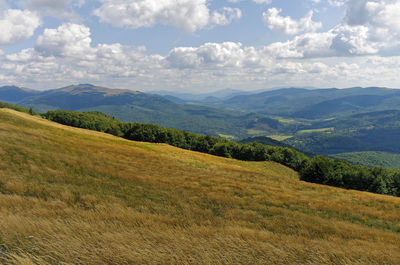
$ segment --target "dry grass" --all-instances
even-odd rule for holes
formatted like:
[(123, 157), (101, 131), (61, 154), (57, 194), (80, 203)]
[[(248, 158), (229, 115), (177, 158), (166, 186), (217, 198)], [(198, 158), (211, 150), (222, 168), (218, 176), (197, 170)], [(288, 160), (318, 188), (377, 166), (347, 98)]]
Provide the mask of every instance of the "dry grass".
[(166, 145), (134, 142), (99, 133), (59, 125), (39, 118), (8, 110), (0, 110), (0, 263), (13, 264), (400, 264), (400, 198), (338, 189), (299, 181), (296, 172), (278, 164), (266, 162), (260, 163), (236, 161), (183, 150)]

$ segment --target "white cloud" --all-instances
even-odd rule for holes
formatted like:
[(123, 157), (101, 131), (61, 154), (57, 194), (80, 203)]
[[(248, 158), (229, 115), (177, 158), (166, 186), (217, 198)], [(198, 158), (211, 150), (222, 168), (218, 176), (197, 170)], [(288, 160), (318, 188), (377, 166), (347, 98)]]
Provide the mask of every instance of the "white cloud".
[(4, 11), (0, 18), (0, 45), (6, 45), (13, 44), (25, 39), (32, 37), (36, 29), (41, 25), (41, 21), (39, 17), (34, 13), (30, 11), (26, 10), (9, 9)]
[(258, 4), (269, 4), (273, 1), (271, 0), (254, 0), (252, 1)]
[(90, 56), (94, 53), (91, 47), (90, 29), (87, 27), (82, 25), (67, 23), (63, 24), (56, 29), (45, 29), (43, 34), (39, 36), (36, 42), (35, 49), (42, 54), (47, 56), (68, 57), (73, 57), (80, 58)]
[(364, 26), (353, 26), (343, 25), (335, 28), (332, 32), (335, 36), (332, 41), (332, 44), (330, 48), (336, 52), (336, 55), (343, 56), (360, 55), (369, 54), (373, 54), (378, 53), (381, 45), (380, 43), (373, 42), (369, 41), (369, 29)]
[(378, 48), (385, 48), (395, 46), (400, 44), (400, 16), (398, 15), (400, 12), (400, 1), (392, 0), (349, 0), (347, 6), (346, 15), (344, 19), (344, 23), (353, 26), (362, 26), (368, 28), (368, 41), (375, 44)]
[(328, 3), (332, 6), (338, 7), (343, 6), (346, 2), (348, 0), (328, 0)]
[(74, 7), (82, 7), (86, 0), (21, 0), (17, 3), (22, 7), (30, 10), (34, 10), (40, 14), (44, 16), (52, 16), (58, 18), (60, 18), (77, 21), (81, 20), (79, 16), (73, 11)]
[(20, 5), (31, 9), (42, 10), (53, 11), (60, 12), (64, 11), (70, 2), (70, 0), (59, 0), (55, 1), (53, 0), (22, 0), (21, 2), (20, 0)]
[[(379, 54), (385, 50), (386, 56), (390, 55), (390, 51), (395, 51), (395, 47), (399, 47), (400, 43), (400, 11), (400, 1), (394, 0), (348, 0), (347, 5), (346, 14), (342, 23), (336, 26), (327, 32), (319, 33), (308, 33), (298, 36), (285, 42), (281, 42), (273, 43), (265, 48), (269, 53), (280, 58), (300, 58), (321, 57), (344, 56), (349, 57)], [(286, 26), (281, 29), (288, 31)], [(276, 23), (279, 25), (284, 23)]]
[(243, 47), (242, 43), (227, 42), (222, 43), (206, 43), (198, 47), (179, 47), (172, 49), (166, 59), (171, 67), (180, 69), (189, 68), (227, 68), (231, 67), (235, 68), (250, 67), (262, 67), (270, 61), (270, 58), (261, 54), (259, 50), (257, 50), (253, 47)]
[(209, 22), (213, 25), (227, 25), (231, 23), (234, 20), (240, 19), (242, 17), (242, 13), (240, 9), (236, 8), (224, 7), (221, 12), (215, 11), (213, 12)]
[(263, 19), (265, 24), (272, 30), (279, 31), (284, 33), (294, 35), (303, 32), (309, 32), (309, 31), (313, 32), (322, 27), (322, 22), (314, 22), (312, 19), (313, 11), (311, 11), (304, 17), (299, 20), (295, 20), (290, 17), (286, 17), (280, 16), (281, 9), (274, 8), (270, 8), (265, 12), (263, 14)]
[(344, 56), (357, 56), (362, 55), (375, 54), (379, 52), (379, 49), (385, 46), (383, 43), (370, 41), (370, 30), (364, 26), (359, 26), (339, 25), (327, 32), (319, 33), (308, 33), (297, 36), (293, 39), (285, 42), (279, 42), (273, 43), (264, 48), (265, 50), (273, 56), (281, 58), (310, 58), (321, 57)]
[(291, 40), (284, 42), (276, 42), (269, 45), (264, 48), (265, 52), (269, 54), (274, 57), (283, 58), (298, 58), (321, 57), (326, 57), (334, 55), (334, 51), (331, 50), (331, 46), (335, 35), (331, 32), (319, 33), (308, 33), (298, 36)]
[(210, 24), (217, 25), (225, 25), (229, 23), (233, 20), (241, 17), (241, 11), (236, 8), (225, 8), (220, 12), (214, 11), (212, 15), (207, 5), (207, 0), (166, 0), (162, 1), (150, 0), (101, 0), (102, 4), (99, 8), (94, 11), (94, 14), (99, 17), (101, 21), (106, 22), (118, 27), (126, 26), (131, 28), (150, 27), (156, 24), (161, 24), (174, 27), (187, 32), (193, 32), (206, 27)]
[[(269, 4), (273, 1), (271, 0), (252, 0), (252, 2), (259, 4)], [(244, 0), (227, 0), (228, 2), (233, 3), (238, 3)]]
[(399, 15), (400, 9), (400, 1), (390, 0), (371, 1), (363, 0), (349, 0), (347, 6), (347, 10), (345, 20), (349, 25), (364, 25), (368, 24), (371, 26), (386, 29), (393, 30), (397, 35), (400, 30), (400, 19)]
[(400, 87), (397, 70), (400, 66), (400, 57), (383, 58), (376, 56), (351, 57), (338, 57), (308, 58), (297, 60), (274, 57), (265, 50), (243, 45), (239, 43), (226, 42), (224, 43), (207, 43), (197, 47), (177, 47), (171, 50), (167, 56), (162, 56), (157, 54), (147, 55), (144, 47), (126, 47), (118, 43), (110, 44), (101, 44), (91, 47), (92, 56), (84, 57), (59, 57), (49, 54), (43, 54), (34, 49), (27, 49), (15, 54), (6, 55), (0, 62), (0, 69), (3, 76), (7, 76), (6, 82), (19, 84), (31, 87), (52, 88), (73, 83), (89, 82), (111, 87), (128, 88), (141, 90), (152, 89), (189, 89), (199, 91), (207, 87), (222, 88), (229, 86), (241, 89), (257, 89), (275, 86), (296, 86), (309, 85), (321, 87), (361, 85), (375, 85), (392, 86), (397, 83)]

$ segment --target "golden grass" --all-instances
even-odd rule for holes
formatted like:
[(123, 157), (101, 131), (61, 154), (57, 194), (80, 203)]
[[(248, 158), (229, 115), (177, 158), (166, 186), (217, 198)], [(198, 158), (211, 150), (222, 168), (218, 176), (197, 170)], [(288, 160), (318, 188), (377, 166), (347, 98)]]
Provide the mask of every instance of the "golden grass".
[(183, 150), (162, 144), (152, 144), (129, 141), (104, 134), (64, 126), (10, 110), (0, 110), (0, 263), (13, 264), (400, 264), (400, 198), (334, 188), (299, 181), (297, 173), (279, 164), (268, 162), (244, 162)]

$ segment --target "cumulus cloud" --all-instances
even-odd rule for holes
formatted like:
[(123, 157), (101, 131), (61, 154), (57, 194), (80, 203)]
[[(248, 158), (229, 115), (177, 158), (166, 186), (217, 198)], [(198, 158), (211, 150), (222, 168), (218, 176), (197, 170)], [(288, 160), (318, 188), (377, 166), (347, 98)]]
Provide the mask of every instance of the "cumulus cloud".
[(0, 62), (0, 70), (9, 83), (16, 83), (27, 86), (52, 88), (72, 83), (89, 82), (101, 84), (105, 86), (136, 89), (140, 90), (165, 88), (169, 89), (190, 88), (198, 91), (206, 87), (223, 88), (227, 86), (245, 89), (250, 85), (254, 89), (264, 88), (268, 86), (293, 86), (310, 85), (323, 87), (327, 86), (331, 87), (333, 82), (335, 86), (370, 85), (372, 75), (374, 84), (385, 85), (387, 80), (397, 82), (397, 70), (400, 65), (400, 57), (382, 58), (377, 56), (345, 57), (338, 61), (337, 57), (309, 58), (298, 60), (275, 57), (265, 49), (242, 45), (241, 43), (226, 42), (224, 43), (206, 43), (198, 47), (177, 47), (173, 49), (165, 56), (154, 54), (146, 54), (145, 47), (127, 47), (118, 43), (110, 44), (101, 44), (90, 47), (92, 56), (80, 57), (57, 56), (62, 53), (44, 53), (32, 48), (23, 50), (18, 53), (5, 55)]
[[(252, 0), (252, 2), (259, 4), (269, 4), (273, 1), (271, 0)], [(228, 2), (233, 3), (238, 3), (244, 0), (228, 0)]]
[(41, 25), (41, 21), (39, 17), (34, 13), (28, 10), (8, 9), (1, 14), (0, 21), (0, 45), (6, 45), (13, 44), (25, 39), (32, 37), (36, 29)]
[(338, 7), (343, 6), (346, 2), (348, 0), (328, 0), (328, 3), (332, 6)]
[(361, 26), (338, 25), (327, 32), (317, 33), (308, 33), (297, 36), (293, 39), (285, 42), (279, 42), (273, 43), (265, 47), (265, 51), (279, 58), (312, 58), (321, 57), (344, 56), (358, 56), (378, 53), (380, 48), (385, 47), (385, 43), (371, 41), (369, 27)]
[(226, 25), (230, 24), (233, 20), (239, 19), (242, 17), (242, 13), (240, 9), (236, 8), (225, 7), (221, 9), (223, 10), (221, 11), (214, 11), (211, 16), (210, 21), (211, 25)]
[(286, 17), (280, 16), (281, 9), (274, 8), (270, 8), (265, 12), (263, 14), (263, 19), (265, 24), (272, 30), (283, 32), (283, 33), (293, 35), (303, 32), (309, 32), (309, 31), (313, 32), (322, 27), (322, 22), (316, 22), (312, 21), (313, 11), (311, 11), (304, 17), (299, 20), (295, 20), (290, 17)]
[(74, 24), (70, 23), (65, 23), (67, 24), (63, 24), (56, 29), (45, 29), (42, 35), (39, 36), (36, 42), (35, 49), (42, 54), (47, 56), (68, 57), (75, 57), (80, 58), (84, 57), (89, 56), (93, 53), (91, 46), (90, 29), (83, 25)]
[(400, 11), (400, 1), (392, 0), (349, 0), (347, 3), (347, 8), (344, 23), (350, 26), (368, 28), (368, 41), (375, 43), (381, 48), (399, 45), (400, 43), (400, 18), (398, 15)]
[(252, 1), (258, 4), (269, 4), (273, 1), (271, 0), (254, 0)]
[(56, 0), (58, 1), (52, 0), (21, 0), (17, 3), (22, 7), (30, 10), (34, 10), (42, 15), (46, 16), (50, 16), (69, 19), (79, 20), (78, 16), (73, 12), (73, 6), (80, 7), (84, 4), (85, 0)]
[(186, 68), (195, 68), (199, 67), (206, 68), (226, 68), (230, 67), (237, 68), (252, 66), (253, 67), (261, 67), (270, 61), (270, 57), (263, 57), (259, 50), (258, 50), (253, 47), (243, 47), (242, 43), (228, 42), (222, 43), (206, 43), (198, 47), (178, 47), (171, 50), (166, 58), (167, 61), (171, 67), (183, 69)]
[(206, 27), (210, 24), (217, 25), (225, 25), (230, 23), (233, 19), (237, 19), (241, 17), (241, 11), (236, 8), (225, 8), (220, 12), (214, 11), (211, 15), (207, 4), (207, 0), (166, 0), (162, 1), (150, 0), (101, 0), (102, 4), (99, 8), (94, 11), (94, 14), (99, 17), (101, 21), (106, 22), (118, 27), (124, 26), (133, 28), (150, 27), (156, 24), (161, 24), (174, 27), (187, 32), (193, 32)]
[(378, 0), (380, 1), (372, 0), (350, 0), (347, 4), (347, 10), (345, 20), (349, 25), (364, 25), (368, 24), (375, 27), (391, 30), (397, 33), (400, 31), (400, 18), (398, 15), (400, 11), (400, 2), (393, 0)]
[[(268, 45), (265, 50), (269, 53), (280, 58), (310, 58), (321, 57), (344, 56), (349, 57), (370, 55), (377, 54), (381, 52), (400, 45), (400, 17), (397, 15), (400, 11), (400, 1), (390, 0), (348, 0), (347, 4), (346, 14), (342, 22), (328, 31), (319, 33), (305, 33), (285, 42), (279, 42)], [(283, 19), (276, 19), (275, 27), (287, 32), (295, 32), (296, 27), (294, 25), (294, 30), (290, 30), (290, 18), (285, 24)], [(277, 10), (269, 9), (270, 13), (269, 18), (281, 17), (277, 15)], [(268, 22), (273, 25), (272, 21)]]

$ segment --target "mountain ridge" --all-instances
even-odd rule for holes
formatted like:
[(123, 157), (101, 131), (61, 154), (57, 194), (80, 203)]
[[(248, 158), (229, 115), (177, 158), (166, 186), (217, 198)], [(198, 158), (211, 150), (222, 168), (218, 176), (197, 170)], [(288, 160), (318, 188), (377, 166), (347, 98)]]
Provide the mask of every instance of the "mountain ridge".
[(89, 84), (82, 84), (69, 86), (58, 89), (41, 92), (32, 96), (27, 96), (15, 104), (20, 105), (24, 107), (31, 108), (38, 112), (45, 112), (59, 109), (81, 111), (100, 111), (115, 117), (123, 121), (141, 122), (158, 124), (165, 127), (174, 128), (205, 134), (217, 135), (233, 138), (242, 138), (250, 135), (251, 130), (258, 132), (272, 132), (277, 130), (280, 125), (279, 121), (264, 116), (259, 114), (224, 110), (217, 109), (213, 107), (195, 105), (191, 104), (181, 104), (173, 102), (161, 96), (135, 91), (111, 89), (101, 87), (97, 87)]

